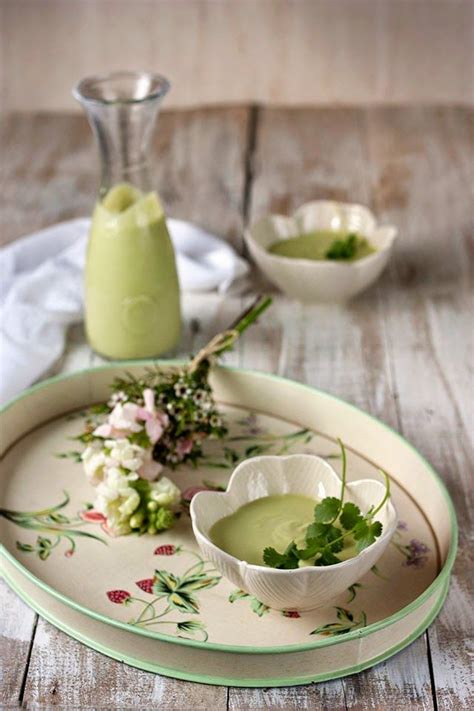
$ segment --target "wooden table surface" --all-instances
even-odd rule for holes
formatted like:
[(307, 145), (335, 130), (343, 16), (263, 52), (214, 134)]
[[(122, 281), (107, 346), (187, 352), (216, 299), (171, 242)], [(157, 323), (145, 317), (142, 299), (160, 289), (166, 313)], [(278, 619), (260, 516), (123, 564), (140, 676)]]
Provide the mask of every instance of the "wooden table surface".
[[(162, 114), (156, 136), (158, 186), (169, 215), (190, 219), (242, 247), (242, 230), (249, 221), (269, 211), (289, 212), (307, 200), (318, 198), (349, 200), (370, 205), (382, 220), (396, 224), (401, 232), (391, 264), (377, 285), (347, 306), (303, 306), (277, 295), (271, 316), (247, 334), (226, 362), (276, 373), (319, 387), (361, 407), (404, 434), (440, 472), (454, 500), (460, 524), (460, 549), (447, 602), (430, 630), (396, 656), (363, 673), (327, 683), (275, 690), (214, 687), (174, 680), (133, 669), (92, 651), (43, 621), (3, 584), (0, 651), (3, 677), (0, 692), (1, 707), (119, 708), (200, 709), (401, 709), (462, 709), (474, 705), (470, 674), (473, 629), (468, 574), (471, 559), (473, 407), (472, 403), (473, 267), (473, 112), (461, 107), (275, 110), (253, 107), (237, 107)], [(82, 116), (12, 115), (2, 122), (1, 237), (3, 243), (54, 222), (90, 213), (96, 185), (97, 164), (90, 130)], [(179, 354), (186, 354), (202, 345), (209, 336), (228, 323), (258, 286), (255, 275), (245, 296), (211, 294), (184, 299), (185, 327)], [(66, 353), (53, 372), (67, 372), (99, 361), (85, 343), (81, 325), (70, 330)]]

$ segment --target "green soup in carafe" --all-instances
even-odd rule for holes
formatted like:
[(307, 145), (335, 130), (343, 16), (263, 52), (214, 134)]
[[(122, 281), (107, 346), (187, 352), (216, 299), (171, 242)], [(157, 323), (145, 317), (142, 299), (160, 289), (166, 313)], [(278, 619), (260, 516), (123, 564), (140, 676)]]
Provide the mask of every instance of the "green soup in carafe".
[(180, 305), (179, 288), (173, 247), (168, 231), (164, 213), (157, 194), (153, 192), (144, 193), (126, 183), (114, 186), (95, 207), (90, 232), (85, 271), (85, 315), (87, 335), (91, 346), (99, 353), (107, 357), (117, 359), (154, 357), (172, 349), (177, 343), (180, 333)]

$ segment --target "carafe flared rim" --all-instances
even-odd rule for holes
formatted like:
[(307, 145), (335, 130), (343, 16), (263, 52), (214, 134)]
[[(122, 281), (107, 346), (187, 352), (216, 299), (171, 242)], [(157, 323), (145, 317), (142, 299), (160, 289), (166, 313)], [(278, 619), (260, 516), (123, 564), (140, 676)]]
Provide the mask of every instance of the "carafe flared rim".
[(80, 80), (72, 90), (73, 96), (81, 103), (86, 104), (90, 103), (105, 106), (141, 104), (161, 99), (170, 90), (170, 82), (162, 75), (156, 73), (144, 71), (115, 71), (108, 73), (87, 76)]

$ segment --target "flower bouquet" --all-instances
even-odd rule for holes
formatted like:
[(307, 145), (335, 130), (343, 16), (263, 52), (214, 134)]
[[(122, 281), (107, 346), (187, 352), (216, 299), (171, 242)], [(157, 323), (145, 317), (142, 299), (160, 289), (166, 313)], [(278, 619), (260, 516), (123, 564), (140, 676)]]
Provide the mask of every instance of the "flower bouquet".
[(114, 381), (110, 398), (107, 403), (95, 406), (89, 410), (85, 431), (77, 438), (86, 445), (81, 457), (86, 475), (97, 491), (93, 510), (104, 517), (106, 530), (112, 535), (125, 535), (132, 532), (154, 534), (172, 527), (180, 511), (181, 492), (171, 479), (162, 474), (165, 467), (173, 469), (185, 462), (196, 467), (203, 456), (202, 445), (207, 438), (222, 438), (227, 432), (226, 426), (215, 402), (208, 378), (212, 361), (231, 348), (237, 339), (272, 302), (269, 297), (260, 297), (237, 320), (230, 328), (218, 334), (184, 366), (164, 370), (157, 366), (147, 370), (143, 377), (138, 379), (128, 373)]

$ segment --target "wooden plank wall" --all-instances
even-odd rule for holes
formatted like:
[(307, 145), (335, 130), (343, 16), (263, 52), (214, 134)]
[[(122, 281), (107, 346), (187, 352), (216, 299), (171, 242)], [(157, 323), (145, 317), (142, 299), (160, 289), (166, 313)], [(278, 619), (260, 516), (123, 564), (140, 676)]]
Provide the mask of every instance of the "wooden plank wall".
[(168, 75), (174, 86), (166, 100), (167, 107), (191, 107), (220, 104), (253, 103), (279, 106), (417, 102), (447, 102), (474, 103), (474, 73), (472, 55), (474, 40), (474, 5), (471, 0), (67, 0), (0, 0), (0, 86), (0, 102), (6, 110), (79, 110), (71, 96), (71, 88), (82, 76), (120, 69), (150, 69)]

